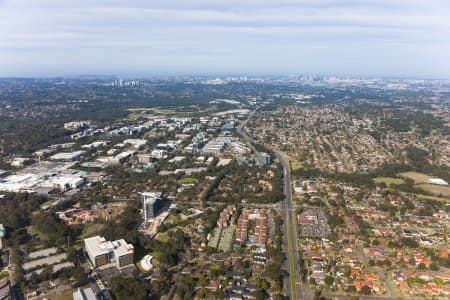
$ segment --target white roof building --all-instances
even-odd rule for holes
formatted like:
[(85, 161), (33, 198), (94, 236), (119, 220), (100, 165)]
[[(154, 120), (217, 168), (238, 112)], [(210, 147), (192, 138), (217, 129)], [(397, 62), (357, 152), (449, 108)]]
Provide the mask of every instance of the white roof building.
[(118, 240), (114, 241), (108, 241), (103, 237), (95, 236), (90, 238), (84, 239), (85, 249), (91, 261), (94, 265), (96, 267), (111, 263), (115, 263), (118, 268), (133, 264), (134, 252), (134, 246), (128, 243), (123, 239)]
[(131, 144), (134, 148), (138, 148), (147, 144), (147, 140), (141, 139), (127, 139), (123, 141), (126, 144)]
[(82, 289), (78, 289), (77, 291), (73, 293), (73, 300), (96, 300), (98, 299), (95, 295), (91, 287), (88, 288)]
[(442, 185), (448, 185), (448, 182), (440, 178), (429, 178), (426, 182), (431, 184)]
[(83, 151), (79, 150), (81, 151), (67, 152), (62, 152), (55, 154), (50, 157), (50, 159), (55, 160), (71, 161), (75, 160), (79, 160), (86, 152), (87, 151)]
[(75, 189), (82, 185), (84, 182), (84, 178), (79, 176), (71, 175), (60, 175), (62, 176), (49, 177), (46, 181), (41, 184), (41, 186), (48, 187), (56, 187), (63, 191), (69, 190), (71, 189)]

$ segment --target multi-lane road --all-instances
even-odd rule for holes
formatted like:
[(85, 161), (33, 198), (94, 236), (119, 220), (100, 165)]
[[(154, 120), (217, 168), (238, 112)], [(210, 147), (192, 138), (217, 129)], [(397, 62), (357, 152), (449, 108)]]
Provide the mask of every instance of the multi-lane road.
[(287, 259), (288, 265), (289, 278), (287, 287), (290, 292), (290, 299), (301, 299), (303, 298), (301, 286), (300, 273), (300, 265), (297, 238), (297, 230), (295, 214), (295, 209), (292, 202), (291, 180), (289, 164), (278, 151), (273, 150), (283, 169), (283, 177), (285, 198), (282, 204), (281, 214), (282, 216), (284, 227), (284, 238), (287, 251), (288, 261)]
[[(292, 203), (291, 180), (289, 165), (279, 152), (273, 150), (283, 169), (284, 192), (285, 198), (281, 205), (281, 216), (283, 221), (284, 237), (284, 249), (286, 249), (286, 254), (287, 258), (286, 263), (286, 269), (289, 274), (289, 278), (286, 282), (286, 294), (291, 300), (303, 299), (301, 287), (299, 264), (297, 236), (297, 227), (296, 227), (294, 207)], [(247, 119), (240, 124), (237, 129), (238, 133), (245, 139), (250, 142), (254, 140), (249, 136), (245, 130), (245, 127), (249, 119), (253, 117), (257, 109), (256, 109), (250, 113)], [(308, 295), (305, 299), (309, 299)]]

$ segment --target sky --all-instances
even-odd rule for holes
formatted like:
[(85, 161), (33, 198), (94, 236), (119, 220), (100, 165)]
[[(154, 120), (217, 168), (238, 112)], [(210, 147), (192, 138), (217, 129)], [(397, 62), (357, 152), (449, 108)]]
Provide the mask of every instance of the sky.
[(0, 0), (0, 76), (56, 76), (102, 74), (137, 76), (155, 75), (226, 74), (244, 75), (311, 74), (368, 76), (392, 76), (438, 78), (450, 78), (450, 0), (203, 0)]

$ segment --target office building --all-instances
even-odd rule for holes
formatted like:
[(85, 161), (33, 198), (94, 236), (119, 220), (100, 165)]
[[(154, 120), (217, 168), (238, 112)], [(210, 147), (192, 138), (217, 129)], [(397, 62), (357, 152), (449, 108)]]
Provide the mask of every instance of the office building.
[(6, 230), (4, 226), (2, 225), (4, 224), (0, 224), (0, 250), (3, 249), (4, 243), (4, 239), (6, 234)]
[(144, 222), (148, 222), (153, 220), (153, 218), (157, 216), (164, 206), (164, 197), (163, 193), (159, 192), (145, 192), (141, 194), (141, 200), (143, 208), (144, 214)]
[(104, 238), (99, 236), (95, 236), (84, 240), (85, 246), (85, 250), (90, 260), (95, 267), (99, 267), (111, 263), (115, 263), (117, 268), (125, 267), (133, 264), (134, 256), (134, 246), (128, 243), (123, 239), (118, 240), (114, 241), (108, 241)]
[(260, 152), (256, 154), (255, 159), (256, 163), (263, 165), (269, 165), (271, 162), (271, 158), (269, 154), (262, 152)]

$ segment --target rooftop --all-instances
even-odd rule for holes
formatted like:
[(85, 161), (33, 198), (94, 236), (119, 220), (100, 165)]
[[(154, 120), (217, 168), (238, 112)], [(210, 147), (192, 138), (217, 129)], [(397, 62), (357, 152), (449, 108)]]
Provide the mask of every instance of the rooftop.
[(84, 239), (86, 250), (87, 248), (92, 255), (97, 256), (103, 254), (110, 253), (111, 251), (115, 251), (117, 256), (121, 256), (134, 251), (134, 247), (132, 244), (128, 244), (124, 239), (113, 241), (108, 241), (103, 237), (95, 236), (90, 238)]

